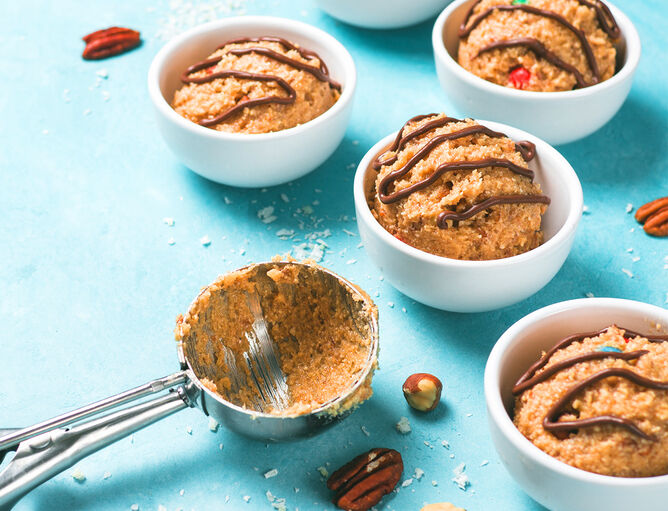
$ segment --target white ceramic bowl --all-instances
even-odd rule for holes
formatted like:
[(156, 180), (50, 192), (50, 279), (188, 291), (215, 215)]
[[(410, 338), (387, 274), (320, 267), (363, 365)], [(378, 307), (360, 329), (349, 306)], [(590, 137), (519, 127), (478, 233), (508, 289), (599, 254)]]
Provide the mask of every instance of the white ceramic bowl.
[(390, 29), (404, 27), (416, 24), (426, 20), (440, 12), (451, 0), (419, 0), (415, 2), (407, 2), (403, 0), (315, 0), (316, 4), (324, 11), (331, 16), (347, 23), (361, 27), (375, 29)]
[(372, 159), (393, 140), (396, 134), (387, 136), (370, 149), (358, 166), (354, 183), (354, 198), (359, 232), (367, 253), (389, 282), (404, 294), (429, 306), (456, 312), (476, 312), (497, 309), (520, 301), (535, 293), (548, 283), (560, 269), (570, 250), (582, 212), (583, 202), (581, 185), (573, 169), (561, 154), (545, 142), (521, 130), (490, 121), (477, 121), (493, 130), (503, 132), (514, 140), (529, 140), (536, 145), (536, 157), (528, 165), (535, 173), (535, 181), (541, 185), (543, 192), (551, 198), (551, 203), (541, 221), (546, 241), (534, 250), (509, 258), (485, 261), (457, 260), (431, 254), (415, 248), (398, 240), (378, 223), (368, 207), (366, 196), (377, 174), (369, 165)]
[[(303, 176), (323, 163), (334, 151), (341, 142), (349, 121), (356, 84), (356, 72), (353, 60), (342, 44), (325, 32), (302, 22), (274, 17), (244, 16), (223, 19), (198, 26), (174, 38), (161, 49), (152, 62), (148, 76), (149, 95), (155, 108), (159, 128), (166, 143), (178, 159), (195, 172), (211, 180), (228, 185), (244, 187), (257, 187), (277, 185)], [(201, 126), (178, 115), (170, 105), (175, 90), (181, 86), (180, 76), (188, 66), (207, 57), (221, 44), (234, 38), (260, 36), (265, 35), (279, 36), (317, 52), (326, 63), (333, 78), (342, 84), (342, 96), (328, 111), (303, 125), (277, 132), (262, 134), (225, 133)]]
[(482, 117), (511, 124), (531, 132), (552, 144), (562, 144), (580, 139), (598, 130), (616, 114), (628, 95), (641, 53), (641, 45), (637, 31), (626, 15), (605, 0), (618, 23), (622, 34), (622, 41), (618, 56), (619, 70), (612, 78), (593, 86), (564, 92), (538, 92), (517, 90), (489, 82), (464, 69), (456, 62), (459, 42), (458, 31), (460, 25), (474, 0), (456, 0), (439, 15), (433, 28), (432, 39), (436, 69), (440, 83), (449, 98), (461, 114), (475, 118)]
[(514, 479), (532, 498), (553, 511), (627, 511), (631, 509), (646, 511), (663, 511), (667, 510), (668, 476), (641, 478), (626, 478), (603, 476), (578, 469), (556, 460), (536, 447), (517, 430), (509, 415), (513, 405), (512, 386), (522, 373), (549, 347), (570, 334), (601, 329), (613, 323), (643, 333), (657, 333), (654, 322), (668, 327), (668, 310), (655, 306), (634, 301), (608, 298), (592, 298), (561, 302), (533, 312), (510, 327), (500, 338), (492, 350), (485, 369), (484, 388), (492, 439), (503, 463)]

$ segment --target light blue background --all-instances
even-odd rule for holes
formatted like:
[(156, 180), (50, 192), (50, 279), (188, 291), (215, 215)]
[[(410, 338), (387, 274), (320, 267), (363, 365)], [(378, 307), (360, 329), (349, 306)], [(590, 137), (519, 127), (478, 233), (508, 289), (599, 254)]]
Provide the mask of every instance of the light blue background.
[[(586, 294), (631, 298), (666, 307), (668, 240), (647, 237), (624, 208), (668, 194), (667, 4), (662, 0), (617, 0), (640, 31), (644, 51), (631, 94), (617, 116), (599, 132), (579, 142), (558, 147), (580, 175), (589, 212), (583, 218), (571, 255), (555, 279), (532, 298), (503, 310), (482, 314), (453, 314), (425, 307), (403, 296), (386, 283), (347, 230), (356, 233), (352, 195), (353, 168), (370, 146), (414, 115), (438, 110), (458, 115), (436, 83), (430, 39), (433, 20), (405, 30), (378, 32), (352, 28), (329, 18), (308, 1), (250, 1), (246, 12), (279, 15), (307, 21), (333, 34), (348, 48), (358, 65), (359, 85), (352, 120), (344, 141), (327, 163), (300, 181), (267, 190), (240, 190), (211, 183), (190, 172), (171, 155), (158, 134), (146, 90), (147, 68), (163, 42), (154, 36), (168, 11), (168, 2), (70, 2), (3, 2), (0, 13), (0, 309), (3, 325), (0, 341), (0, 427), (24, 426), (177, 370), (172, 332), (176, 315), (185, 311), (196, 292), (222, 272), (290, 250), (293, 242), (280, 240), (274, 233), (281, 228), (300, 230), (298, 208), (318, 200), (313, 216), (323, 221), (317, 229), (306, 219), (307, 231), (330, 229), (325, 265), (360, 284), (373, 296), (378, 291), (382, 346), (373, 399), (342, 423), (317, 438), (281, 446), (253, 443), (226, 431), (209, 432), (207, 419), (198, 409), (181, 412), (77, 464), (88, 479), (80, 485), (66, 472), (34, 491), (16, 507), (21, 511), (129, 509), (135, 503), (145, 510), (269, 509), (265, 491), (287, 499), (288, 509), (332, 509), (331, 496), (316, 468), (325, 464), (331, 471), (357, 454), (377, 445), (396, 448), (403, 454), (406, 478), (419, 466), (425, 477), (382, 502), (381, 509), (416, 510), (425, 502), (451, 501), (472, 511), (541, 509), (507, 476), (488, 437), (481, 378), (490, 347), (509, 325), (539, 307)], [(100, 62), (83, 62), (81, 35), (113, 24), (141, 29), (145, 44), (128, 55)], [(435, 372), (445, 383), (443, 405), (429, 416), (412, 413), (403, 400), (400, 383), (414, 371)], [(451, 482), (453, 468), (464, 461), (472, 484), (465, 493)], [(258, 209), (274, 204), (279, 219), (265, 226), (257, 217)], [(393, 427), (402, 414), (410, 418), (414, 432), (402, 437)], [(110, 76), (95, 88), (96, 71), (105, 68)], [(266, 480), (262, 473), (274, 467), (279, 476)], [(199, 243), (205, 234), (213, 241), (208, 248)], [(174, 217), (175, 227), (164, 225), (163, 217)]]

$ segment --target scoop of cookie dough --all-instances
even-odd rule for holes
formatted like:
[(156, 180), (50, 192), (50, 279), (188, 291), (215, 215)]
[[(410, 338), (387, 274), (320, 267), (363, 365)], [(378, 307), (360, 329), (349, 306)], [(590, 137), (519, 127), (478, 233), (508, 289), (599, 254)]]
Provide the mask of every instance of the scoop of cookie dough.
[[(535, 376), (544, 380), (529, 386), (516, 398), (514, 422), (520, 432), (544, 452), (565, 463), (584, 470), (605, 475), (625, 477), (647, 477), (668, 474), (668, 335), (661, 338), (646, 337), (612, 326), (597, 335), (586, 336), (555, 351)], [(562, 432), (546, 431), (543, 421), (557, 401), (576, 388), (576, 391), (558, 411), (557, 421), (586, 421), (607, 416), (614, 416), (639, 429), (635, 433), (628, 427), (606, 421), (587, 427), (573, 426)], [(664, 382), (664, 390), (633, 381), (625, 376), (613, 375), (585, 385), (580, 390), (575, 387), (594, 374), (612, 368), (629, 372), (656, 382)], [(571, 364), (564, 362), (569, 359), (587, 357), (592, 353), (604, 358), (584, 360)], [(550, 376), (551, 368), (558, 371)], [(559, 369), (559, 363), (568, 366)], [(626, 360), (622, 356), (633, 357)]]
[[(175, 92), (172, 104), (175, 111), (187, 119), (220, 131), (239, 133), (264, 133), (278, 131), (294, 127), (314, 119), (329, 109), (339, 98), (340, 85), (331, 79), (326, 66), (315, 53), (301, 48), (287, 41), (271, 37), (231, 41), (215, 51), (205, 60), (190, 67), (181, 78), (185, 84)], [(192, 80), (204, 83), (186, 83)]]
[(609, 10), (600, 0), (479, 0), (473, 7), (461, 28), (458, 56), (460, 65), (481, 78), (503, 86), (533, 91), (564, 91), (588, 86), (609, 79), (615, 72), (616, 49), (613, 44), (619, 36), (619, 30)]
[[(263, 411), (276, 415), (292, 416), (308, 413), (342, 396), (348, 397), (325, 410), (331, 415), (338, 415), (355, 407), (372, 395), (371, 381), (376, 362), (373, 347), (376, 334), (370, 320), (378, 315), (372, 300), (361, 290), (344, 290), (335, 277), (313, 265), (275, 262), (250, 266), (221, 276), (201, 292), (186, 315), (177, 319), (176, 340), (186, 344), (185, 354), (196, 352), (190, 357), (199, 361), (197, 375), (206, 387), (230, 402), (250, 410), (260, 411), (256, 403), (262, 402), (245, 356), (250, 350), (251, 339), (257, 338), (257, 315), (252, 312), (250, 298), (256, 297), (270, 338), (275, 346), (279, 365), (286, 378), (289, 400), (285, 409), (270, 408)], [(360, 381), (355, 391), (350, 391)]]
[[(526, 149), (520, 150), (516, 143), (501, 133), (494, 132), (469, 119), (463, 120), (451, 119), (442, 114), (433, 114), (412, 119), (404, 126), (395, 142), (396, 150), (391, 146), (375, 159), (378, 173), (369, 201), (372, 212), (380, 224), (398, 239), (414, 247), (433, 254), (456, 259), (477, 260), (499, 259), (519, 254), (535, 248), (542, 242), (541, 217), (548, 207), (542, 203), (517, 203), (492, 205), (464, 220), (438, 220), (445, 213), (463, 214), (487, 200), (499, 197), (521, 196), (528, 199), (540, 195), (541, 187), (530, 178), (506, 167), (511, 166), (527, 170), (525, 158), (530, 159)], [(457, 165), (462, 163), (471, 165), (466, 169), (438, 171), (448, 165)], [(402, 169), (409, 169), (405, 174), (398, 176)]]

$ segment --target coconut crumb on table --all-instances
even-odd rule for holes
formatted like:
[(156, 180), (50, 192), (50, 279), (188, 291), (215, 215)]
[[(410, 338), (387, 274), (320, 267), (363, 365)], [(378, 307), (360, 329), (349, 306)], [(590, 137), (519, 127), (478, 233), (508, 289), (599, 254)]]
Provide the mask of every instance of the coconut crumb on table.
[(75, 469), (71, 474), (72, 477), (76, 482), (81, 483), (85, 482), (86, 478), (85, 474), (79, 469)]
[(361, 430), (367, 437), (370, 436), (370, 433), (365, 426), (361, 426)]
[(419, 481), (424, 475), (424, 471), (423, 470), (419, 468), (415, 468), (413, 478)]
[(456, 467), (453, 471), (454, 476), (452, 480), (461, 490), (466, 491), (467, 487), (471, 484), (469, 479), (465, 473), (465, 465), (466, 464), (462, 463)]
[(214, 419), (210, 417), (209, 420), (209, 430), (214, 433), (218, 431), (219, 427), (219, 423)]
[(278, 475), (278, 469), (274, 468), (273, 468), (263, 474), (265, 479), (273, 478), (274, 477)]
[(317, 470), (323, 478), (327, 478), (329, 476), (329, 472), (328, 471), (324, 466), (321, 466), (317, 468)]
[(199, 241), (204, 247), (208, 247), (211, 243), (212, 242), (208, 235), (204, 235)]
[(412, 430), (408, 418), (402, 416), (395, 426), (397, 430), (399, 433), (404, 435), (410, 433)]
[(633, 273), (630, 270), (623, 268), (620, 270), (630, 278), (632, 278), (634, 277)]

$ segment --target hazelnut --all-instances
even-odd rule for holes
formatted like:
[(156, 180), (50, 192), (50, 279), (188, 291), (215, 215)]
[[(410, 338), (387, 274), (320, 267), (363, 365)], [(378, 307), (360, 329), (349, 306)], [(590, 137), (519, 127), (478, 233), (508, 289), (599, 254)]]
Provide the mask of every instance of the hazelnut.
[(432, 374), (424, 373), (415, 373), (408, 377), (403, 385), (403, 391), (405, 399), (411, 407), (417, 410), (425, 412), (433, 410), (439, 404), (442, 388), (442, 384), (440, 380)]
[(447, 502), (431, 504), (429, 504), (423, 507), (420, 511), (466, 511), (463, 509), (455, 506)]

